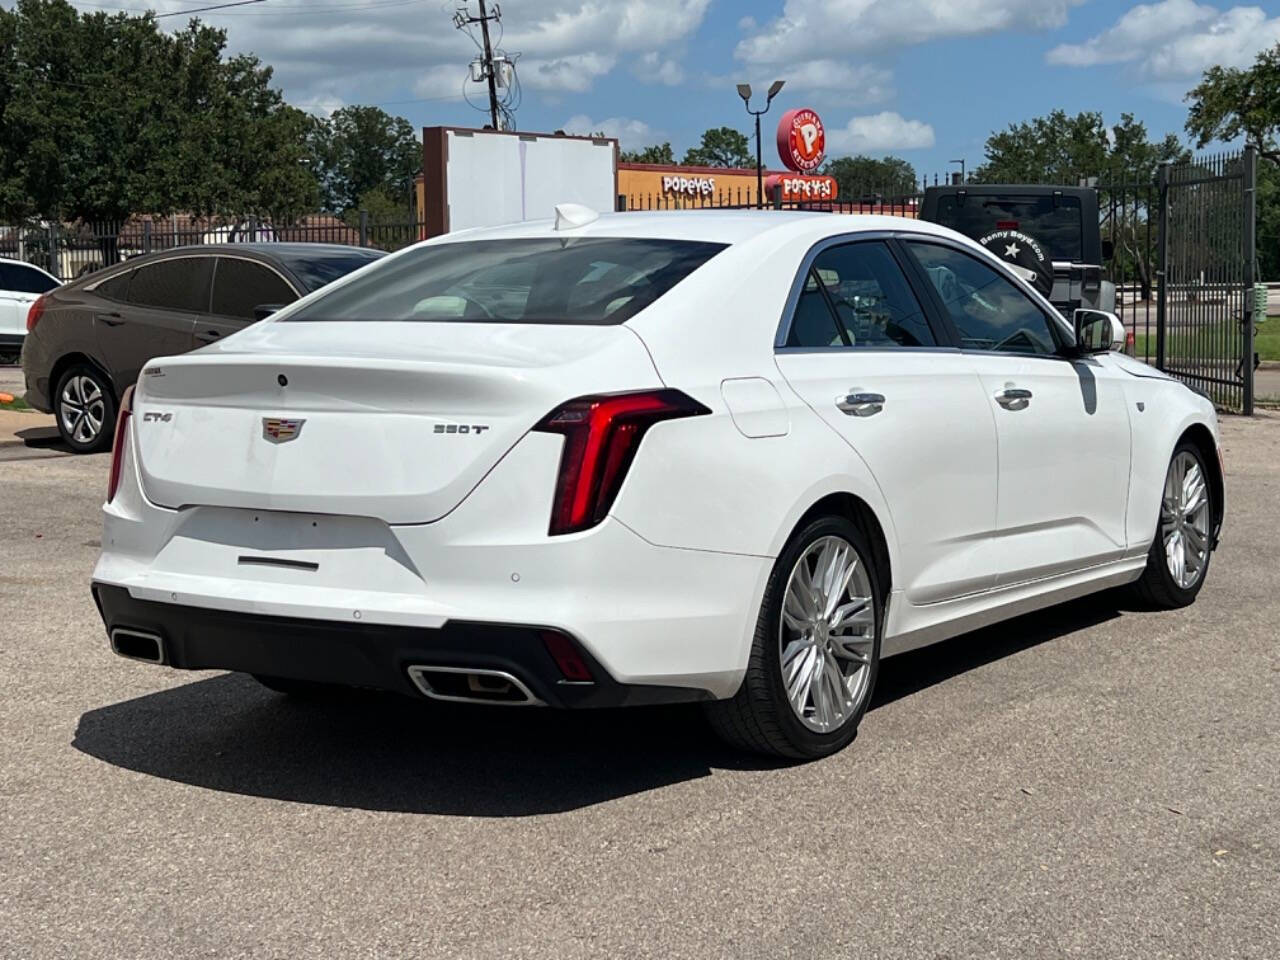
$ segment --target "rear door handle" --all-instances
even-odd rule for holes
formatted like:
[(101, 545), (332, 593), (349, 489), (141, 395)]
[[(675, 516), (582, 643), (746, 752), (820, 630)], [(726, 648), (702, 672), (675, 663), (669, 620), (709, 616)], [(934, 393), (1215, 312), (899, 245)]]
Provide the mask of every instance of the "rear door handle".
[(886, 400), (884, 396), (878, 393), (862, 392), (855, 390), (849, 392), (846, 396), (837, 398), (835, 402), (838, 409), (847, 415), (859, 417), (870, 417), (882, 411)]
[(1006, 409), (1017, 411), (1027, 408), (1033, 396), (1031, 390), (1020, 388), (1006, 388), (996, 393), (995, 398), (998, 403)]
[(95, 314), (94, 319), (107, 325), (112, 327), (122, 325), (125, 321), (123, 315), (117, 312), (105, 313)]
[(220, 331), (210, 329), (202, 332), (195, 333), (195, 339), (206, 344), (211, 343), (219, 339), (222, 335)]

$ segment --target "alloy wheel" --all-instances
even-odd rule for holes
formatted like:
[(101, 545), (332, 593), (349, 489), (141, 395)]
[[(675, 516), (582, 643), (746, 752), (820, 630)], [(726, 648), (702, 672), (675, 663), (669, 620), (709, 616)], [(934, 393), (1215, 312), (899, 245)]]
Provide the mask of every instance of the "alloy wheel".
[(1167, 475), (1161, 507), (1161, 532), (1168, 571), (1176, 584), (1184, 591), (1194, 586), (1202, 575), (1208, 558), (1209, 544), (1209, 494), (1204, 473), (1197, 459), (1190, 452), (1182, 451), (1173, 458)]
[(59, 413), (62, 425), (66, 434), (80, 444), (92, 444), (101, 435), (106, 415), (106, 403), (102, 387), (89, 376), (76, 375), (69, 378), (64, 385), (60, 398)]
[(779, 629), (781, 676), (791, 709), (806, 727), (818, 733), (831, 733), (858, 714), (869, 692), (875, 640), (875, 607), (866, 566), (855, 547), (842, 537), (829, 536), (816, 540), (801, 554), (790, 574), (783, 600)]

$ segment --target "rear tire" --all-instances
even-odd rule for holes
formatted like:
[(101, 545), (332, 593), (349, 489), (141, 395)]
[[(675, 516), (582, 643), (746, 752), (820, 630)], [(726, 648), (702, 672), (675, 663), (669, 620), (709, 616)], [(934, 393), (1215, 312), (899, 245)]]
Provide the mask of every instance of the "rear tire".
[(1133, 585), (1133, 592), (1144, 605), (1158, 609), (1177, 609), (1193, 604), (1204, 583), (1211, 560), (1212, 523), (1215, 512), (1212, 487), (1203, 457), (1195, 444), (1185, 441), (1174, 450), (1162, 491), (1160, 517), (1142, 577)]
[(108, 450), (112, 447), (117, 407), (115, 397), (108, 378), (95, 368), (86, 364), (74, 364), (65, 371), (57, 382), (53, 396), (53, 412), (62, 439), (74, 452), (86, 454)]
[[(852, 742), (871, 698), (878, 673), (883, 619), (879, 571), (875, 568), (872, 551), (863, 533), (846, 517), (828, 516), (812, 521), (792, 537), (777, 560), (767, 583), (744, 681), (734, 698), (706, 705), (706, 713), (715, 732), (735, 748), (795, 760), (811, 760), (834, 754)], [(832, 579), (826, 576), (827, 570), (837, 571)]]

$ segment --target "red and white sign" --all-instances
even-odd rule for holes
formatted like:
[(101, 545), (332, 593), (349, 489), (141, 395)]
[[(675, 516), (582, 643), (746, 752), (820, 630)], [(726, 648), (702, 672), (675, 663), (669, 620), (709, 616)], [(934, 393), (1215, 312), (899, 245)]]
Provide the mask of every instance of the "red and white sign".
[(825, 131), (821, 120), (815, 111), (807, 108), (789, 110), (782, 116), (777, 133), (777, 143), (781, 161), (787, 168), (800, 173), (810, 173), (820, 167), (825, 158)]
[(766, 179), (767, 198), (773, 199), (776, 186), (782, 185), (782, 202), (798, 202), (831, 201), (836, 199), (838, 192), (838, 185), (834, 178), (823, 176), (779, 175), (775, 174)]

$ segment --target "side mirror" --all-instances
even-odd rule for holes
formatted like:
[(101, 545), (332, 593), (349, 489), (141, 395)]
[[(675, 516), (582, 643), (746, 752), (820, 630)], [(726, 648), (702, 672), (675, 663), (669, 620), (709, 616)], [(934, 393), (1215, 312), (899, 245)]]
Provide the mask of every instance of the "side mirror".
[(1081, 354), (1092, 354), (1106, 352), (1110, 350), (1122, 350), (1126, 344), (1126, 332), (1122, 323), (1116, 315), (1108, 312), (1088, 309), (1077, 309), (1074, 313), (1074, 322), (1077, 346)]
[(284, 304), (261, 304), (253, 307), (254, 318), (255, 322), (263, 320), (283, 308)]

